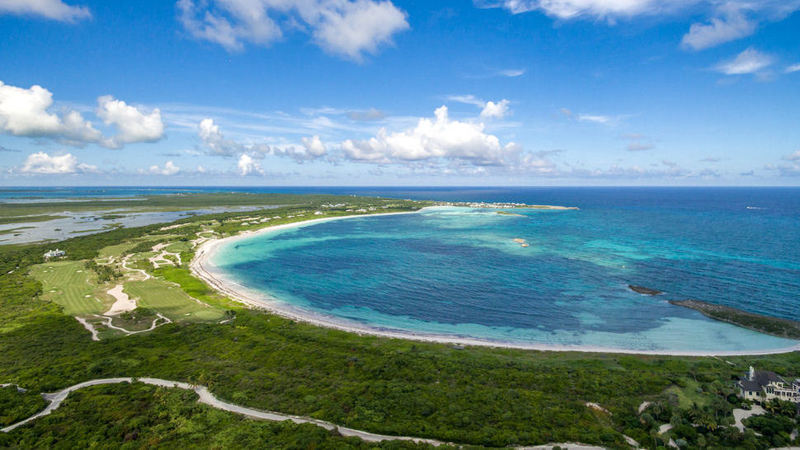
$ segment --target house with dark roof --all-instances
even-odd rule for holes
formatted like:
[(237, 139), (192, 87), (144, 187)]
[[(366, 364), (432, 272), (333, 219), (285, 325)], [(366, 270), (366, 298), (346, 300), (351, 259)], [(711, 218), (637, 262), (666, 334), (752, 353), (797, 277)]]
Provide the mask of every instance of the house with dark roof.
[(751, 366), (746, 374), (737, 383), (740, 390), (740, 396), (745, 399), (762, 402), (776, 398), (781, 400), (788, 401), (795, 403), (800, 403), (800, 379), (796, 379), (790, 382), (773, 372), (767, 371), (756, 370)]

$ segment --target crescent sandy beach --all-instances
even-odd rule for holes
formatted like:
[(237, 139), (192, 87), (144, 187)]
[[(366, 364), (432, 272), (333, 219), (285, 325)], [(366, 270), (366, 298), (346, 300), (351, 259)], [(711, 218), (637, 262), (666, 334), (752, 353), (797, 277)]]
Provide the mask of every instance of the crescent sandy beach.
[(374, 327), (361, 323), (297, 307), (270, 295), (247, 286), (235, 280), (212, 262), (215, 255), (220, 248), (231, 245), (238, 241), (256, 236), (294, 228), (305, 227), (330, 221), (394, 215), (415, 214), (428, 210), (448, 207), (428, 207), (417, 211), (363, 215), (354, 215), (307, 220), (285, 224), (270, 226), (254, 231), (246, 231), (236, 235), (222, 238), (212, 238), (199, 246), (189, 267), (193, 274), (221, 293), (236, 301), (253, 308), (266, 310), (283, 317), (324, 327), (365, 335), (467, 346), (478, 346), (546, 351), (604, 353), (688, 356), (714, 356), (763, 355), (789, 353), (800, 349), (800, 344), (784, 348), (760, 350), (734, 351), (687, 351), (665, 350), (639, 350), (593, 346), (556, 345), (543, 343), (527, 343), (500, 341), (449, 335), (423, 333)]

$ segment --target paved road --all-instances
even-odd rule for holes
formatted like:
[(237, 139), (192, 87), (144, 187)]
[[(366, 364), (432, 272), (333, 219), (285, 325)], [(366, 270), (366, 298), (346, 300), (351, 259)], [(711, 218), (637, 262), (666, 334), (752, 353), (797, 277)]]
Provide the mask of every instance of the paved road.
[[(284, 421), (289, 420), (296, 423), (310, 423), (324, 428), (328, 430), (337, 430), (343, 436), (357, 437), (369, 442), (378, 442), (390, 440), (399, 440), (430, 444), (435, 446), (442, 445), (442, 442), (436, 440), (404, 436), (394, 436), (377, 434), (338, 426), (332, 423), (307, 417), (283, 414), (275, 412), (263, 411), (240, 406), (222, 401), (217, 398), (204, 386), (195, 386), (187, 383), (154, 378), (137, 378), (136, 380), (146, 384), (170, 388), (176, 388), (192, 390), (199, 395), (199, 402), (215, 408), (257, 419), (273, 421)], [(131, 383), (134, 379), (130, 377), (122, 377), (92, 380), (74, 385), (57, 392), (43, 395), (50, 403), (44, 410), (22, 421), (4, 428), (0, 431), (9, 432), (38, 418), (49, 414), (60, 406), (70, 393), (76, 390), (92, 386), (108, 384)]]

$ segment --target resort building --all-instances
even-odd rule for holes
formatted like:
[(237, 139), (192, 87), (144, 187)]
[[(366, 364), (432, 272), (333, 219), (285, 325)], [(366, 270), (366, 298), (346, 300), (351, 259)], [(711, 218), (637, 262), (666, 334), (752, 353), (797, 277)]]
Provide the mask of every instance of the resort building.
[(773, 372), (756, 370), (751, 366), (747, 374), (740, 379), (738, 385), (740, 392), (740, 396), (748, 400), (761, 401), (767, 401), (775, 398), (796, 403), (800, 403), (800, 378), (789, 382)]
[(44, 254), (44, 258), (47, 260), (53, 258), (65, 256), (65, 251), (61, 250), (57, 248), (58, 249), (48, 251)]

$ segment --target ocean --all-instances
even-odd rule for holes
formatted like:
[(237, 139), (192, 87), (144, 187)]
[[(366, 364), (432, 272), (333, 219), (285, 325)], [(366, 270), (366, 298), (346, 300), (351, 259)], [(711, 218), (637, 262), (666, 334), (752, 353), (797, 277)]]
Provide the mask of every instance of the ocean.
[[(228, 277), (301, 310), (379, 329), (424, 334), (471, 338), (504, 343), (673, 352), (735, 352), (786, 348), (797, 344), (705, 318), (695, 311), (669, 304), (668, 300), (696, 299), (792, 320), (800, 317), (800, 188), (283, 188), (282, 192), (324, 192), (442, 200), (519, 202), (580, 207), (577, 211), (512, 210), (519, 215), (501, 215), (490, 209), (443, 208), (412, 214), (333, 221), (251, 237), (222, 248), (212, 260)], [(665, 291), (661, 296), (646, 296), (630, 291), (629, 283)], [(513, 239), (524, 239), (530, 246), (523, 247)]]

